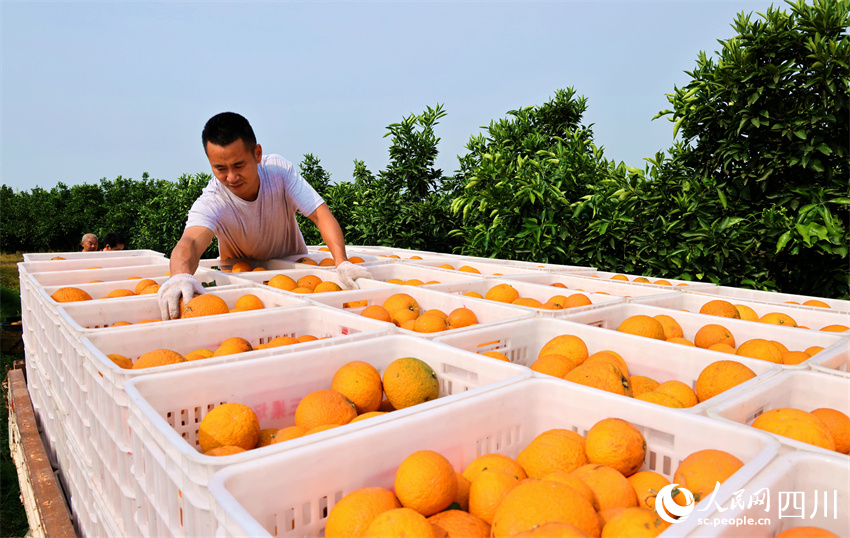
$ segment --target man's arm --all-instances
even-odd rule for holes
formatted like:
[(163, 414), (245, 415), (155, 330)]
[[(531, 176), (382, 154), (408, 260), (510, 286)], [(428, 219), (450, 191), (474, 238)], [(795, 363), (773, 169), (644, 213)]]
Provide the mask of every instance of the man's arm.
[(318, 228), (322, 238), (333, 256), (336, 266), (348, 259), (346, 255), (344, 237), (340, 225), (328, 207), (326, 203), (322, 203), (314, 212), (307, 216)]
[(170, 269), (171, 275), (183, 273), (194, 274), (199, 264), (200, 257), (206, 250), (210, 244), (214, 236), (214, 232), (207, 228), (200, 226), (192, 226), (186, 228), (177, 244), (171, 252), (170, 263)]

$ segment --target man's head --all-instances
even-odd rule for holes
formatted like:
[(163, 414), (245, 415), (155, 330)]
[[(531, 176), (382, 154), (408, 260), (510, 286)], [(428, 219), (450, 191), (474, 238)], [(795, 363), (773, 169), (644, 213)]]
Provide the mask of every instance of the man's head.
[(81, 243), (82, 249), (85, 252), (97, 251), (98, 247), (98, 239), (94, 234), (88, 233), (82, 237)]
[(251, 201), (257, 198), (260, 182), (257, 166), (262, 159), (262, 148), (256, 141), (253, 130), (247, 120), (237, 113), (224, 112), (212, 117), (206, 124), (202, 133), (202, 140), (205, 151), (215, 176), (223, 186), (240, 198)]
[(107, 233), (104, 239), (104, 251), (119, 250), (123, 250), (125, 243), (125, 239), (122, 233), (115, 232)]

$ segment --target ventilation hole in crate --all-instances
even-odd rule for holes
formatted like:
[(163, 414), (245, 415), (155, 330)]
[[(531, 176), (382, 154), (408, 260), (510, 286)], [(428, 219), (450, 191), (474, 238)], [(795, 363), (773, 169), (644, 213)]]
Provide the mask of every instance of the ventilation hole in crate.
[(202, 416), (201, 417), (201, 412), (202, 412), (200, 407), (194, 407), (193, 411), (194, 417), (194, 423), (196, 424), (200, 423)]
[(288, 508), (284, 510), (283, 519), (284, 517), (284, 530), (288, 533), (296, 528), (295, 513), (294, 508)]
[(319, 499), (319, 509), (320, 519), (325, 519), (328, 515), (328, 501), (327, 496), (324, 496)]
[(745, 421), (744, 423), (749, 425), (750, 424), (759, 416), (764, 413), (765, 409), (763, 406), (762, 406), (746, 416)]
[(649, 464), (648, 463), (649, 470), (653, 470), (654, 471), (657, 467), (657, 454), (654, 450), (649, 452), (648, 456)]
[(188, 423), (188, 412), (185, 408), (180, 411), (181, 421), (180, 425), (185, 427)]
[(174, 427), (175, 426), (173, 418), (173, 414), (171, 412), (167, 412), (165, 417), (168, 424), (172, 427)]
[(670, 476), (672, 472), (672, 461), (669, 456), (665, 455), (663, 458), (663, 463), (661, 475), (662, 473), (666, 476)]

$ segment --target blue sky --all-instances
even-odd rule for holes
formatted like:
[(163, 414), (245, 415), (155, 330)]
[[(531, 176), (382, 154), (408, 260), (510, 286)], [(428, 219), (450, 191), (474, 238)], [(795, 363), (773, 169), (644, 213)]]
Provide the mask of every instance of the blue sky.
[(92, 183), (121, 176), (139, 179), (144, 171), (154, 178), (174, 180), (184, 173), (210, 172), (200, 141), (200, 131), (208, 117), (225, 110), (237, 111), (249, 119), (265, 152), (280, 154), (296, 164), (312, 152), (337, 182), (351, 180), (355, 158), (376, 173), (387, 165), (386, 126), (441, 102), (447, 113), (435, 130), (440, 139), (438, 165), (450, 176), (470, 137), (494, 119), (504, 118), (509, 110), (547, 102), (557, 89), (571, 86), (589, 101), (583, 124), (594, 124), (594, 139), (608, 158), (643, 168), (643, 159), (672, 146), (672, 123), (651, 117), (668, 105), (665, 94), (686, 83), (700, 50), (713, 55), (722, 40), (734, 35), (731, 24), (738, 13), (765, 12), (771, 1), (429, 2), (49, 2), (0, 0), (2, 46), (0, 68), (0, 182), (16, 189)]

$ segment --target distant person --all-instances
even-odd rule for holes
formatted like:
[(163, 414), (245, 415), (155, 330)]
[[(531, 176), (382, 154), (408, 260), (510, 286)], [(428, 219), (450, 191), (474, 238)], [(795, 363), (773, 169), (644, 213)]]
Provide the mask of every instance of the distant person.
[(98, 250), (98, 239), (94, 234), (88, 233), (82, 237), (81, 244), (83, 252), (92, 252)]
[(123, 235), (119, 232), (111, 232), (107, 233), (104, 239), (104, 246), (103, 251), (123, 250), (125, 245), (125, 239)]
[(171, 277), (159, 288), (158, 297), (163, 320), (179, 317), (179, 299), (187, 303), (196, 294), (203, 294), (204, 290), (193, 274), (197, 268), (201, 256), (210, 244), (214, 236), (218, 238), (219, 256), (222, 262), (237, 259), (265, 260), (307, 253), (307, 247), (295, 217), (297, 212), (304, 215), (316, 225), (335, 262), (338, 277), (347, 288), (358, 288), (355, 279), (372, 276), (368, 271), (349, 262), (346, 255), (344, 237), (339, 224), (323, 199), (307, 181), (303, 179), (291, 162), (278, 155), (265, 155), (247, 119), (237, 113), (225, 112), (212, 117), (205, 125), (202, 132), (202, 143), (214, 176), (190, 209), (183, 234), (171, 253), (170, 260)]

